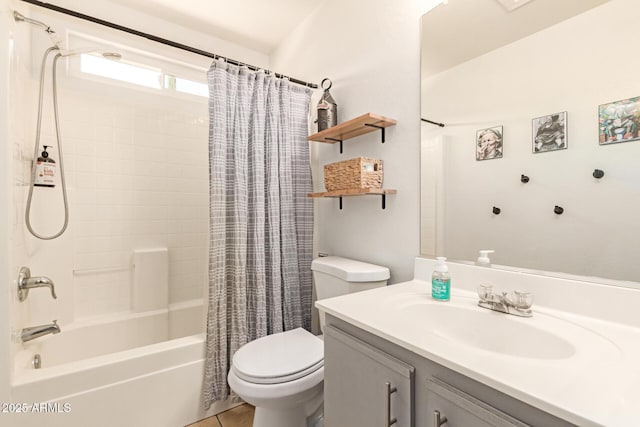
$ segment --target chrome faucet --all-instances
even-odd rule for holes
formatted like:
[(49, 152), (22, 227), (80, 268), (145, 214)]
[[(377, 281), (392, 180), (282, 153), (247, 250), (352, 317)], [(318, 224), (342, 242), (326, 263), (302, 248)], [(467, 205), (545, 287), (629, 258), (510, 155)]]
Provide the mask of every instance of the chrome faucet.
[(511, 293), (503, 292), (497, 293), (493, 291), (493, 286), (489, 285), (480, 285), (477, 291), (480, 299), (478, 303), (480, 307), (486, 308), (491, 310), (523, 317), (532, 317), (532, 312), (531, 308), (533, 299), (532, 293), (528, 292), (514, 291)]
[(22, 267), (19, 272), (17, 283), (18, 283), (18, 297), (19, 301), (24, 301), (27, 297), (30, 289), (42, 287), (50, 287), (52, 298), (57, 299), (53, 281), (47, 277), (43, 276), (39, 277), (31, 277), (30, 269), (26, 267)]
[(57, 320), (53, 320), (53, 323), (50, 324), (31, 327), (23, 328), (21, 334), (21, 338), (22, 342), (27, 342), (45, 335), (52, 334), (56, 334), (62, 332), (58, 324), (57, 325)]

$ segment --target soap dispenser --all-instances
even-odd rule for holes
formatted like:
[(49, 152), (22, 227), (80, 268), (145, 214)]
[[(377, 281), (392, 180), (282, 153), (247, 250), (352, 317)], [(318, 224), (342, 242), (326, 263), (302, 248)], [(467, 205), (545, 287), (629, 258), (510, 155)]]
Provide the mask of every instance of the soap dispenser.
[(37, 159), (35, 180), (33, 185), (39, 187), (55, 187), (56, 162), (50, 158), (47, 149), (51, 147), (44, 145), (42, 153)]
[(489, 253), (493, 253), (496, 251), (492, 250), (480, 250), (479, 252), (480, 254), (476, 262), (476, 265), (486, 267), (491, 267), (491, 263), (490, 259), (488, 255)]
[(448, 267), (445, 263), (446, 259), (445, 257), (437, 257), (437, 264), (432, 275), (432, 298), (438, 301), (450, 301), (450, 287), (451, 279), (448, 271)]

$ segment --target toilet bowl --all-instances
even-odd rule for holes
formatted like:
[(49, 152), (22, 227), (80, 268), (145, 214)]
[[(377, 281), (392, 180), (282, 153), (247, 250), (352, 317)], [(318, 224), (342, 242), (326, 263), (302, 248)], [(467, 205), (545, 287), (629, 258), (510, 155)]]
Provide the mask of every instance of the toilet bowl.
[[(234, 354), (228, 380), (230, 388), (241, 398), (255, 407), (253, 427), (315, 427), (323, 402), (324, 356), (324, 344), (321, 337), (315, 336), (302, 328), (298, 328), (260, 338), (244, 345)], [(387, 268), (339, 257), (322, 257), (313, 261), (312, 267), (317, 300), (383, 286), (385, 286), (390, 273)], [(324, 318), (320, 318), (320, 325), (324, 327)]]
[(229, 386), (246, 402), (255, 406), (254, 427), (306, 427), (308, 417), (315, 413), (323, 403), (323, 383), (324, 371), (323, 341), (302, 328), (292, 330), (267, 336), (244, 345), (235, 353), (228, 377)]

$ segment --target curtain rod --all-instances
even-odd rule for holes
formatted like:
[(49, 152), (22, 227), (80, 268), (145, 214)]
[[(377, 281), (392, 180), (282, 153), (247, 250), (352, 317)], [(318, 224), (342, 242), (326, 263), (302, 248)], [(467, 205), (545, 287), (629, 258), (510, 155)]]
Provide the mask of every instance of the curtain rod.
[(440, 127), (445, 127), (445, 124), (433, 121), (423, 118), (421, 118), (421, 121), (426, 122), (431, 124), (436, 125)]
[[(148, 39), (152, 41), (190, 52), (215, 59), (222, 59), (231, 64), (239, 66), (245, 66), (252, 70), (257, 71), (261, 68), (219, 55), (176, 42), (139, 31), (107, 21), (64, 8), (51, 4), (35, 0), (21, 0), (23, 2), (88, 21), (131, 34)], [(277, 73), (273, 73), (276, 77), (280, 78), (284, 77), (288, 78), (291, 82), (309, 87), (315, 89), (319, 88), (317, 84), (307, 82), (285, 76)]]

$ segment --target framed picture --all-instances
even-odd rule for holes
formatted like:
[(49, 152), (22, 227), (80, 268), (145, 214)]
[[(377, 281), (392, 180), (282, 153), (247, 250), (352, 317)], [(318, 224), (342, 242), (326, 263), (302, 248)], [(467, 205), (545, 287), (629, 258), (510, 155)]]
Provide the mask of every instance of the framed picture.
[(568, 144), (567, 133), (567, 112), (562, 112), (535, 118), (532, 120), (532, 149), (533, 153), (538, 153), (566, 149)]
[(476, 131), (476, 160), (484, 160), (502, 158), (503, 156), (503, 126), (497, 126)]
[(638, 127), (640, 120), (640, 97), (636, 97), (605, 104), (599, 106), (599, 145), (606, 145), (616, 143), (632, 141), (640, 139), (638, 132)]

